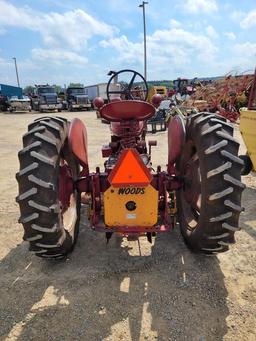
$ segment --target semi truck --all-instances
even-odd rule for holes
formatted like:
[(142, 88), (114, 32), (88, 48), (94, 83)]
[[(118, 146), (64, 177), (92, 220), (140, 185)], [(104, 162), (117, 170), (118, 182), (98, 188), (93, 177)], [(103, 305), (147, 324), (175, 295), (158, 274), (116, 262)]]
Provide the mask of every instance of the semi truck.
[(60, 112), (62, 108), (62, 105), (58, 99), (55, 87), (54, 87), (47, 84), (45, 85), (35, 85), (35, 89), (34, 93), (31, 97), (32, 107), (33, 110), (36, 110), (42, 112), (46, 110), (56, 110), (56, 109)]
[(89, 111), (92, 107), (92, 101), (90, 101), (89, 97), (84, 87), (80, 87), (76, 86), (78, 87), (69, 87), (67, 88), (66, 97), (68, 109), (70, 111), (74, 111), (72, 110), (77, 109), (84, 110), (85, 109)]

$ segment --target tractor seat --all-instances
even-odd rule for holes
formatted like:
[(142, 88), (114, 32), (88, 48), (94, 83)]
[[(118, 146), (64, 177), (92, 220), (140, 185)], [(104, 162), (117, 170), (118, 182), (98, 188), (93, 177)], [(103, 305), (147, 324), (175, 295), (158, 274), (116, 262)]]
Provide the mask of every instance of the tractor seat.
[(136, 100), (123, 100), (121, 101), (117, 101), (111, 102), (103, 106), (100, 110), (101, 117), (105, 119), (110, 122), (116, 122), (124, 120), (135, 120), (142, 121), (147, 120), (155, 114), (155, 107), (147, 102)]

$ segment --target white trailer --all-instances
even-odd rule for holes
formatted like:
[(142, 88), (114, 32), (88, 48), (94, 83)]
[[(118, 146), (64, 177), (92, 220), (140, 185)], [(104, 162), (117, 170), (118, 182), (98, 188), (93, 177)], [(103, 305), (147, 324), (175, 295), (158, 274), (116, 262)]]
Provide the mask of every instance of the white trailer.
[(88, 96), (90, 101), (92, 101), (97, 97), (102, 97), (104, 101), (107, 101), (107, 97), (106, 92), (107, 83), (102, 83), (100, 84), (99, 84), (88, 86), (85, 87), (85, 91)]
[[(88, 86), (85, 87), (85, 91), (89, 98), (89, 100), (93, 102), (93, 100), (97, 97), (101, 97), (106, 103), (108, 100), (106, 92), (107, 87), (107, 83), (101, 83), (99, 84)], [(112, 91), (116, 90), (119, 91), (120, 89), (120, 85), (118, 84), (110, 84), (110, 89), (108, 90)], [(117, 97), (114, 94), (110, 96), (113, 97)]]

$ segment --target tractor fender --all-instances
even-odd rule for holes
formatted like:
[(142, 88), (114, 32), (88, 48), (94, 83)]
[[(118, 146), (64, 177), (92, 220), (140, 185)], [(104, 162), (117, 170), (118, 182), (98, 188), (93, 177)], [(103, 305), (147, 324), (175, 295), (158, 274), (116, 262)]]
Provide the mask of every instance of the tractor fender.
[(71, 123), (68, 136), (68, 140), (69, 146), (71, 150), (77, 159), (80, 164), (83, 168), (83, 173), (89, 173), (88, 163), (88, 159), (87, 138), (87, 133), (86, 128), (84, 124), (80, 119), (76, 118), (74, 118), (71, 122)]
[(175, 161), (176, 163), (182, 151), (182, 148), (185, 142), (186, 133), (185, 132), (185, 124), (184, 119), (179, 115), (175, 115), (177, 116), (172, 117), (169, 123), (168, 128), (168, 167), (167, 169), (169, 174), (173, 173)]

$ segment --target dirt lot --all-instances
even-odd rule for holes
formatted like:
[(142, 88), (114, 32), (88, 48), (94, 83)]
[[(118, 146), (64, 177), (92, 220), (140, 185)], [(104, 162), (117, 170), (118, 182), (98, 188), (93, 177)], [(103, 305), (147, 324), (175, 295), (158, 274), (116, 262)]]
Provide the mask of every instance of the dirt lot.
[[(22, 226), (17, 223), (19, 215), (18, 207), (14, 199), (17, 194), (15, 175), (18, 169), (17, 153), (21, 146), (21, 137), (26, 131), (28, 123), (40, 116), (40, 114), (0, 114), (0, 216), (0, 340), (74, 341), (78, 340), (93, 341), (146, 340), (175, 341), (256, 341), (256, 282), (255, 278), (256, 260), (256, 178), (252, 176), (244, 177), (247, 187), (243, 196), (243, 204), (247, 210), (241, 216), (242, 231), (237, 234), (237, 244), (227, 253), (212, 258), (193, 254), (185, 247), (178, 229), (158, 237), (152, 247), (143, 237), (139, 241), (129, 241), (114, 237), (106, 246), (104, 235), (95, 233), (88, 228), (86, 221), (82, 219), (80, 236), (75, 252), (65, 261), (48, 261), (39, 259), (27, 251), (28, 245), (22, 241)], [(101, 125), (94, 112), (62, 113), (67, 118), (80, 117), (87, 124), (88, 132), (91, 169), (101, 164), (100, 146), (108, 140), (108, 125)], [(160, 133), (155, 136), (160, 145), (153, 152), (153, 161), (165, 165), (167, 153), (166, 133)]]

